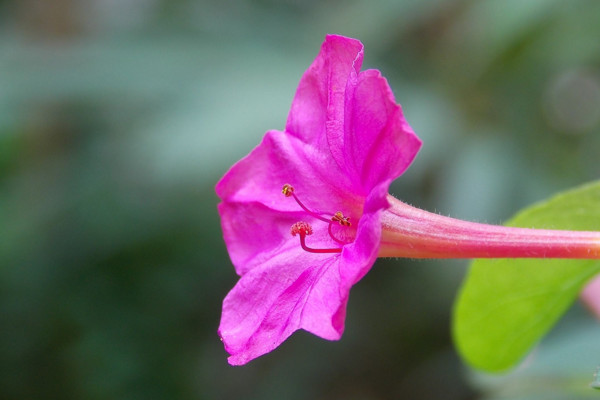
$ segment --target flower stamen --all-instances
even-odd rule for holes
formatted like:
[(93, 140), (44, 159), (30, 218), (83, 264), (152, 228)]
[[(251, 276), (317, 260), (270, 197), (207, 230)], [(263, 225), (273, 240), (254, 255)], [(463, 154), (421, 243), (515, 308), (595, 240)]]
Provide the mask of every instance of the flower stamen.
[(311, 248), (306, 245), (305, 240), (306, 236), (313, 234), (312, 228), (309, 224), (303, 221), (300, 221), (292, 225), (290, 233), (294, 236), (298, 235), (300, 239), (301, 246), (305, 251), (313, 253), (341, 253), (342, 249), (341, 248), (319, 249)]
[(287, 197), (290, 197), (294, 192), (294, 187), (289, 184), (284, 184), (282, 189), (282, 193)]
[(330, 220), (315, 213), (308, 209), (299, 199), (294, 192), (294, 189), (292, 185), (288, 184), (284, 184), (282, 189), (282, 193), (287, 197), (293, 197), (294, 199), (302, 209), (312, 216), (324, 222), (330, 223)]
[(331, 221), (338, 222), (340, 225), (349, 227), (350, 226), (351, 226), (350, 218), (348, 217), (344, 217), (343, 213), (341, 211), (337, 211), (331, 218)]
[[(343, 245), (348, 243), (337, 238), (332, 231), (333, 224), (337, 222), (340, 225), (344, 227), (351, 227), (350, 217), (345, 217), (341, 211), (337, 211), (330, 219), (324, 217), (308, 209), (300, 200), (295, 193), (295, 190), (293, 186), (289, 184), (284, 184), (282, 188), (282, 193), (287, 197), (293, 197), (294, 199), (302, 209), (310, 215), (328, 224), (328, 235), (337, 243)], [(295, 228), (296, 224), (292, 227), (292, 235), (300, 234), (301, 232), (297, 229), (302, 229), (304, 233), (304, 236), (312, 234), (312, 229), (309, 224), (304, 223), (310, 228), (310, 232), (303, 226), (299, 226)], [(304, 245), (304, 239), (301, 234), (301, 243), (306, 251), (312, 251)], [(336, 251), (317, 251), (320, 252), (339, 252), (335, 249), (330, 249)]]

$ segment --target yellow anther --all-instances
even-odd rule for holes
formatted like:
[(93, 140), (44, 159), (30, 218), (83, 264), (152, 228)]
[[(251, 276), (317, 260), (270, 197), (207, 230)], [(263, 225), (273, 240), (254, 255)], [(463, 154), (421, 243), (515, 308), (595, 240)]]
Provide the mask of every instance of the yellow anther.
[(351, 226), (350, 218), (348, 217), (344, 217), (343, 213), (341, 211), (337, 211), (331, 218), (332, 221), (337, 222), (341, 225), (346, 227)]
[(291, 197), (294, 192), (294, 187), (289, 184), (284, 184), (282, 189), (282, 193), (287, 197)]

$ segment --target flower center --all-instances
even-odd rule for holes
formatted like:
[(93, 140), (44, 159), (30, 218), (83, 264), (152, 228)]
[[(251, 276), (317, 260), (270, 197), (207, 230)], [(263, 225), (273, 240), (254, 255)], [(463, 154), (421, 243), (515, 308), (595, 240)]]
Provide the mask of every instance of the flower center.
[[(324, 217), (312, 211), (303, 204), (295, 193), (295, 190), (293, 186), (289, 184), (285, 184), (282, 189), (282, 193), (287, 197), (292, 197), (304, 211), (313, 217), (328, 224), (328, 235), (336, 242), (342, 245), (347, 243), (337, 238), (333, 233), (332, 226), (336, 223), (343, 227), (351, 227), (350, 217), (345, 217), (341, 211), (338, 211), (329, 218)], [(308, 247), (305, 242), (306, 236), (311, 235), (313, 232), (311, 225), (304, 221), (300, 221), (292, 225), (291, 230), (292, 237), (298, 235), (300, 239), (300, 244), (305, 251), (315, 253), (340, 253), (342, 249), (340, 248), (335, 248), (317, 249)]]

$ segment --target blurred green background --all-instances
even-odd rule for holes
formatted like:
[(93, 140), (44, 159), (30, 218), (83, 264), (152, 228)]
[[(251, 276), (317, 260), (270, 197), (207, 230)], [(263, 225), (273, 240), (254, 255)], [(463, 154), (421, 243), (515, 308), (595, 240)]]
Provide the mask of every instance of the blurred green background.
[[(560, 344), (540, 346), (541, 365), (558, 369), (513, 374), (525, 384), (515, 386), (472, 374), (462, 365), (450, 342), (451, 304), (467, 266), (467, 261), (380, 260), (352, 292), (345, 335), (340, 342), (327, 342), (300, 331), (277, 350), (242, 367), (230, 367), (216, 332), (222, 299), (237, 280), (222, 239), (213, 186), (227, 168), (257, 144), (267, 129), (283, 129), (296, 84), (318, 51), (326, 32), (361, 38), (366, 47), (364, 67), (382, 70), (424, 146), (412, 168), (391, 187), (394, 195), (412, 204), (450, 216), (499, 224), (522, 207), (555, 192), (600, 177), (600, 2), (593, 0), (417, 1), (255, 0), (1, 0), (0, 9), (0, 399), (414, 399), (537, 398), (545, 390), (573, 390), (584, 397), (596, 394), (587, 386), (600, 359), (597, 326), (581, 308), (574, 308), (549, 340)], [(590, 345), (582, 351), (564, 351), (563, 343)], [(513, 394), (500, 393), (509, 385)]]

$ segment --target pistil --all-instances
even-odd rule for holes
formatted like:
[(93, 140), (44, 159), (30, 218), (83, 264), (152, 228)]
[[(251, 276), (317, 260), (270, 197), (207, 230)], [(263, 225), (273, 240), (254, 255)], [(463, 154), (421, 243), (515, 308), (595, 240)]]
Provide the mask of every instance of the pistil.
[(341, 253), (342, 249), (341, 248), (319, 249), (311, 248), (306, 245), (305, 240), (306, 236), (313, 234), (312, 228), (309, 224), (303, 221), (301, 221), (292, 225), (291, 230), (292, 237), (298, 235), (300, 239), (301, 246), (305, 251), (313, 253)]

